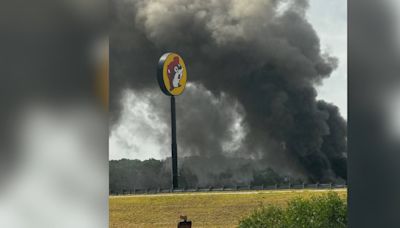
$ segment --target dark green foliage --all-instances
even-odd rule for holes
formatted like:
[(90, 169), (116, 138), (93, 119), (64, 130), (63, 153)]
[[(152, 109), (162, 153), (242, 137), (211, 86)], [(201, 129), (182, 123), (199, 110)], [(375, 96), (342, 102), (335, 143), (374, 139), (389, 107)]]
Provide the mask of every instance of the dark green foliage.
[(268, 206), (258, 209), (251, 215), (241, 221), (239, 227), (242, 228), (337, 228), (346, 227), (347, 221), (347, 205), (345, 201), (341, 199), (337, 193), (333, 192), (330, 192), (324, 195), (308, 199), (300, 198), (296, 198), (288, 203), (287, 207)]
[(151, 159), (143, 161), (137, 160), (133, 160), (124, 159), (117, 161), (109, 161), (109, 173), (110, 177), (109, 180), (110, 192), (119, 192), (141, 188), (141, 189), (150, 188), (155, 189), (159, 187), (170, 187), (170, 174), (164, 162), (159, 160)]
[[(235, 165), (225, 166), (222, 163), (220, 168), (219, 163), (207, 158), (191, 157), (179, 160), (179, 187), (184, 188), (207, 187), (211, 186), (216, 187), (255, 186), (262, 187), (260, 186), (269, 187), (274, 186), (275, 184), (287, 186), (290, 184), (298, 185), (308, 181), (282, 175), (267, 167), (253, 167), (246, 161), (242, 162), (234, 159), (228, 161)], [(166, 160), (149, 159), (144, 161), (123, 159), (117, 161), (113, 160), (109, 162), (109, 186), (110, 192), (114, 194), (136, 190), (156, 189), (160, 188), (164, 189), (171, 188), (171, 161), (168, 157)]]
[(263, 185), (265, 186), (269, 186), (277, 184), (302, 184), (304, 181), (298, 178), (295, 178), (287, 176), (283, 176), (274, 171), (272, 168), (265, 168), (267, 169), (259, 170), (254, 170), (253, 173), (253, 180), (250, 184), (254, 186), (259, 186)]
[(189, 169), (184, 165), (183, 164), (181, 170), (180, 168), (179, 179), (179, 186), (187, 188), (188, 187), (193, 187), (197, 186), (198, 177)]
[(265, 228), (269, 227), (274, 228), (283, 228), (283, 222), (285, 219), (285, 212), (282, 208), (275, 206), (272, 205), (267, 207), (261, 208), (257, 210), (249, 217), (241, 221), (239, 227), (242, 228)]
[(253, 177), (254, 175), (254, 179), (251, 184), (254, 185), (272, 185), (280, 183), (284, 183), (284, 178), (277, 173), (272, 169), (271, 168), (267, 168), (267, 169), (259, 171), (260, 172), (254, 172)]

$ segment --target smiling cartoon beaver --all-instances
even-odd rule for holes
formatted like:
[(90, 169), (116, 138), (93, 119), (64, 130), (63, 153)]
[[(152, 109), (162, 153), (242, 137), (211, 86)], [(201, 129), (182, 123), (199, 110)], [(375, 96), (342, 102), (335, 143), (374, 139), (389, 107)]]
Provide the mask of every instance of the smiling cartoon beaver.
[(167, 73), (169, 80), (170, 84), (170, 88), (169, 90), (171, 91), (176, 88), (181, 86), (180, 83), (179, 83), (182, 78), (183, 73), (183, 69), (179, 62), (179, 58), (180, 57), (176, 56), (171, 63), (168, 64), (167, 69)]

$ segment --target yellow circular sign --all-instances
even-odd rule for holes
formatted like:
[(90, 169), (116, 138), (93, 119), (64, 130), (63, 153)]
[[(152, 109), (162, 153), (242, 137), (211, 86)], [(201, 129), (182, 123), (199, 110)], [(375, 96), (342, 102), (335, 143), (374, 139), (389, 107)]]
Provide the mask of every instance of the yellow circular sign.
[(158, 65), (158, 69), (157, 76), (159, 85), (162, 91), (167, 95), (171, 96), (175, 96), (180, 95), (184, 91), (187, 80), (187, 73), (186, 66), (182, 58), (178, 54), (174, 53), (165, 53), (160, 59)]

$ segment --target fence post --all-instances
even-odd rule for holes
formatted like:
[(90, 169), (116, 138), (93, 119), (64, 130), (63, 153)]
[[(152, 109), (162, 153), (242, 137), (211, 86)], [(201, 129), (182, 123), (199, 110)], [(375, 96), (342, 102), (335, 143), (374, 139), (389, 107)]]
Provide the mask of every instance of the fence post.
[(316, 188), (319, 188), (320, 186), (319, 182), (316, 183)]
[(278, 184), (275, 184), (275, 189), (278, 189)]
[(306, 188), (305, 187), (305, 183), (303, 181), (302, 185), (302, 189)]
[(264, 189), (264, 185), (263, 183), (261, 187), (262, 189), (263, 191)]

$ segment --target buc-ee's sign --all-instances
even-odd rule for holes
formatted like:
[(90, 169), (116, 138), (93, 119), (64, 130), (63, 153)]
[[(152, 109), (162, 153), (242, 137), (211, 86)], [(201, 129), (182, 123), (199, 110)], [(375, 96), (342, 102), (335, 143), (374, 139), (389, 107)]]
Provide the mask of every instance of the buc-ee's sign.
[(182, 58), (178, 54), (174, 53), (165, 53), (160, 59), (158, 64), (157, 75), (158, 82), (160, 87), (164, 94), (171, 96), (175, 96), (179, 95), (184, 91), (187, 80), (187, 72), (185, 64)]

